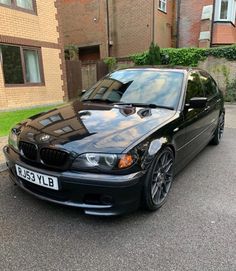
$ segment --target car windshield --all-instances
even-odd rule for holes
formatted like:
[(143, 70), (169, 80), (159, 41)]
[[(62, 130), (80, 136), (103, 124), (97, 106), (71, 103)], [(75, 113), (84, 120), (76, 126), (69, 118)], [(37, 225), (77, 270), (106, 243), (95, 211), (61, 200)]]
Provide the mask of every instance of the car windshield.
[(154, 70), (128, 69), (113, 72), (101, 80), (86, 92), (82, 97), (81, 101), (92, 100), (96, 101), (101, 100), (117, 103), (131, 103), (153, 104), (157, 105), (176, 108), (178, 104), (182, 86), (184, 74), (180, 71), (166, 71)]

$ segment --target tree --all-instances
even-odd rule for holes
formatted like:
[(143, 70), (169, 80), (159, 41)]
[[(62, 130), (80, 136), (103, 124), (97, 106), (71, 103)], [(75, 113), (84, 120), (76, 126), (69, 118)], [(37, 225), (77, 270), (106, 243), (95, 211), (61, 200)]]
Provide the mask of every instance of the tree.
[(150, 65), (160, 65), (161, 63), (160, 47), (156, 44), (155, 44), (152, 42), (149, 48), (149, 50), (147, 60), (147, 64)]

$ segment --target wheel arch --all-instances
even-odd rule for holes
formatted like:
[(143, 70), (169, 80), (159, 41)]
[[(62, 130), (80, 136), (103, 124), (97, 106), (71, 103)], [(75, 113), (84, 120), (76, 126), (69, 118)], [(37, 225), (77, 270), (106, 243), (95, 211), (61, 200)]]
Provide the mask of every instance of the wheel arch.
[(174, 145), (173, 145), (169, 143), (169, 144), (166, 145), (166, 147), (169, 147), (173, 152), (174, 158), (176, 155), (176, 151)]
[(160, 138), (162, 139), (156, 139), (151, 142), (150, 143), (147, 150), (145, 159), (144, 159), (142, 164), (142, 168), (148, 169), (149, 167), (152, 163), (155, 158), (161, 151), (167, 147), (171, 149), (173, 153), (173, 154), (175, 158), (176, 152), (174, 145), (165, 138)]

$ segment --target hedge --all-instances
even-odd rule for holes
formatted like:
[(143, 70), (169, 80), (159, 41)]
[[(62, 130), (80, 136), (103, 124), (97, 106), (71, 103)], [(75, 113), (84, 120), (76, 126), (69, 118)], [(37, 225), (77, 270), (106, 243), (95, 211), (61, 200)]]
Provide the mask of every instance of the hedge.
[[(193, 67), (198, 65), (199, 61), (203, 61), (209, 56), (213, 56), (217, 58), (225, 58), (228, 60), (236, 60), (236, 45), (233, 46), (221, 47), (202, 49), (204, 48), (167, 48), (161, 49), (161, 64), (166, 65), (194, 66)], [(148, 63), (149, 55), (149, 51), (144, 51), (146, 52), (136, 54), (129, 57), (136, 65), (151, 65)]]

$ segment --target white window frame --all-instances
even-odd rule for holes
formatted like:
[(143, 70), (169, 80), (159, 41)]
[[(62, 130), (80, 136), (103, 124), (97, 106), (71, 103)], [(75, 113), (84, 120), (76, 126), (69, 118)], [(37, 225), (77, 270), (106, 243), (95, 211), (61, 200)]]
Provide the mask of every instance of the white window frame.
[(167, 0), (159, 0), (158, 3), (158, 9), (166, 13), (167, 13)]
[(223, 21), (232, 22), (234, 25), (235, 23), (236, 6), (236, 0), (227, 0), (229, 1), (228, 8), (227, 17), (226, 19), (222, 19), (220, 18), (221, 10), (221, 4), (223, 0), (216, 0), (215, 9), (215, 21), (220, 21), (225, 22)]

